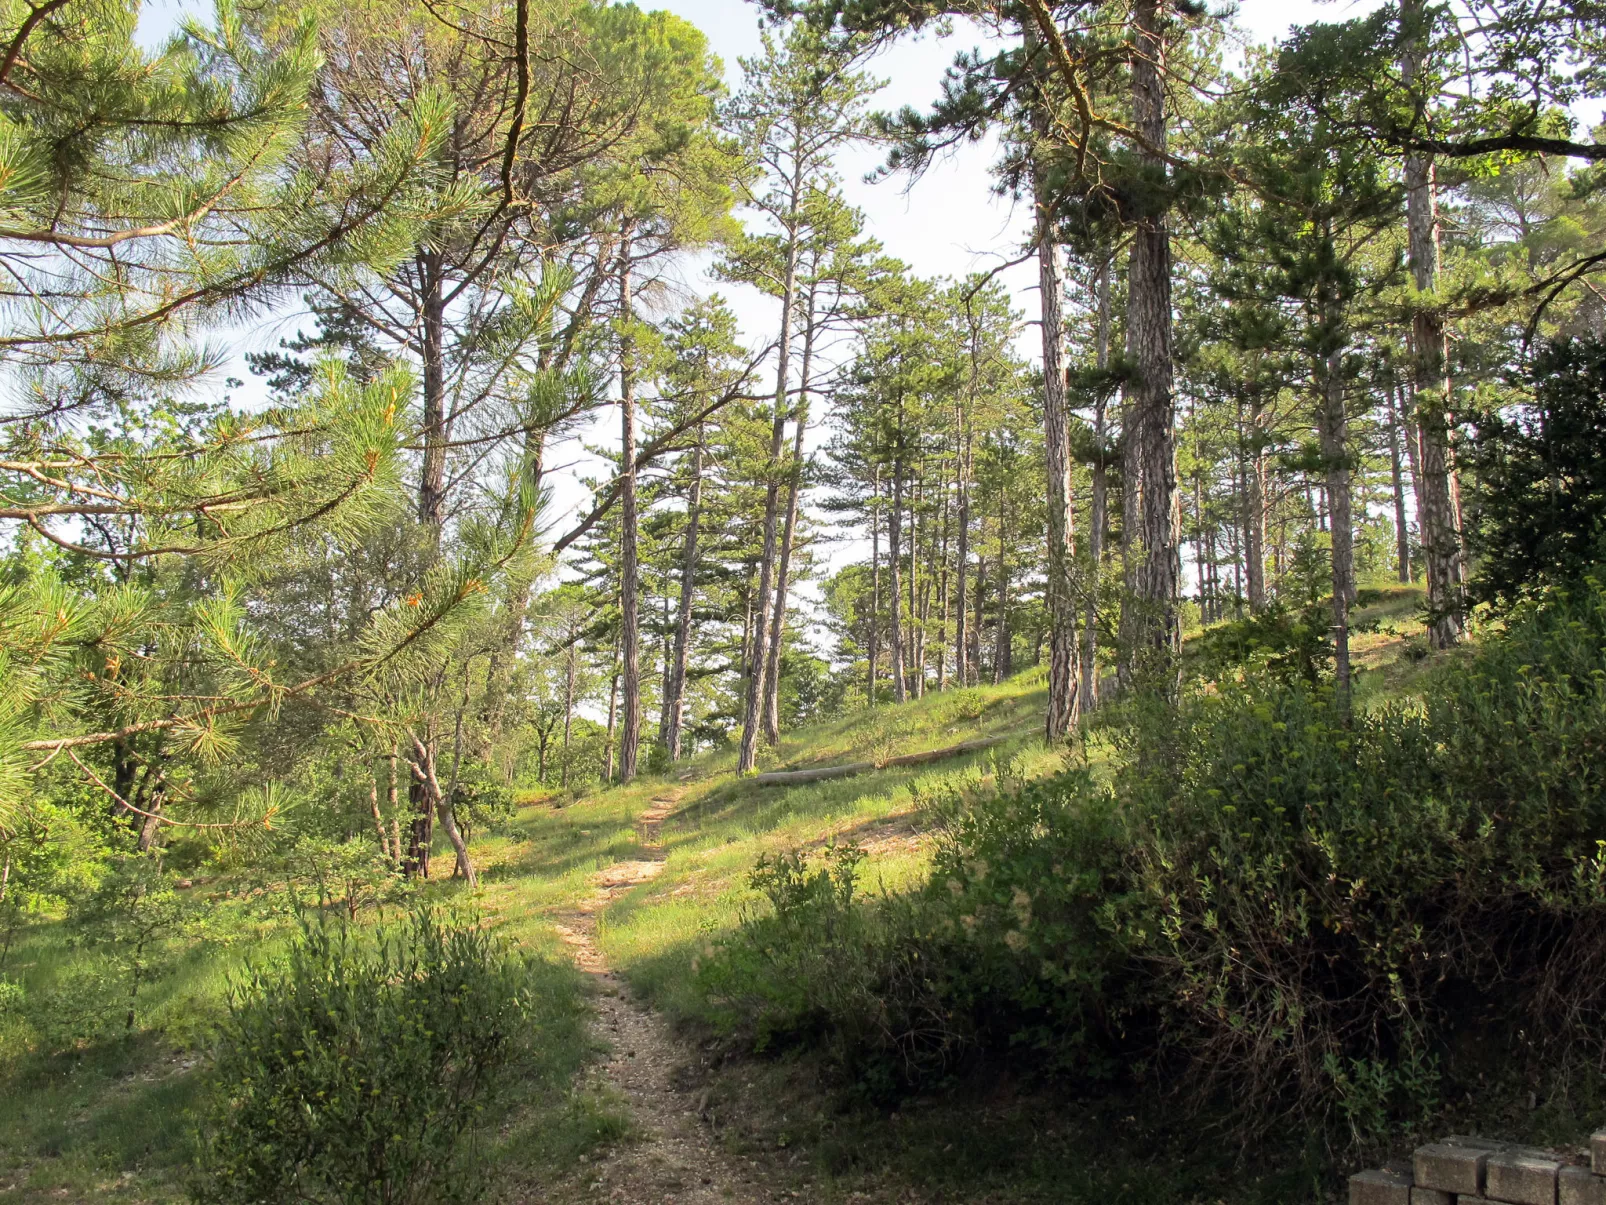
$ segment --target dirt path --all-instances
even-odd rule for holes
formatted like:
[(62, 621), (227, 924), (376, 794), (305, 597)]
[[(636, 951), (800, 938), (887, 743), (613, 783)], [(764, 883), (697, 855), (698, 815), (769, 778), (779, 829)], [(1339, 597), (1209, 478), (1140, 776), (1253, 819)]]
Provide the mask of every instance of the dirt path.
[(617, 863), (597, 873), (595, 893), (557, 924), (559, 934), (570, 947), (579, 966), (597, 979), (598, 1033), (612, 1047), (598, 1074), (625, 1100), (641, 1136), (637, 1142), (619, 1147), (593, 1163), (561, 1199), (617, 1202), (627, 1205), (767, 1205), (790, 1194), (770, 1192), (761, 1183), (761, 1168), (724, 1152), (702, 1118), (702, 1103), (694, 1091), (679, 1088), (687, 1054), (658, 1015), (633, 1000), (604, 960), (595, 940), (598, 914), (618, 895), (657, 876), (665, 865), (659, 835), (663, 823), (675, 809), (676, 797), (659, 797), (637, 822), (648, 860)]

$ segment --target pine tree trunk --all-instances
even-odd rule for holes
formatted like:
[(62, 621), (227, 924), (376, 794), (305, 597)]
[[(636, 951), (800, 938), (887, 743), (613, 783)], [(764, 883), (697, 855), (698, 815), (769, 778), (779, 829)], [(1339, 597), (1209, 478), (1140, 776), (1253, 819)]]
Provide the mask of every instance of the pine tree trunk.
[(409, 802), (412, 819), (409, 832), (408, 847), (403, 867), (408, 877), (429, 878), (430, 852), (433, 836), (434, 813), (426, 782), (419, 766), (409, 758), (410, 775), (409, 784)]
[(571, 746), (572, 722), (575, 702), (577, 667), (577, 634), (571, 621), (567, 633), (567, 648), (565, 682), (565, 704), (562, 746), (563, 763), (560, 778), (560, 786), (565, 790), (570, 786)]
[(967, 608), (967, 592), (969, 545), (969, 479), (971, 471), (971, 437), (968, 407), (961, 403), (958, 425), (961, 433), (962, 448), (959, 463), (956, 566), (957, 582), (955, 643), (955, 676), (962, 687), (974, 682), (974, 663), (970, 656)]
[[(1104, 457), (1107, 435), (1107, 398), (1101, 388), (1094, 402), (1094, 440), (1096, 455), (1091, 471), (1091, 493), (1088, 542), (1088, 561), (1092, 578), (1086, 590), (1081, 652), (1080, 707), (1085, 713), (1098, 705), (1097, 655), (1098, 651), (1098, 596), (1105, 550), (1105, 539), (1108, 520), (1108, 472)], [(1107, 255), (1101, 264), (1096, 287), (1097, 317), (1095, 352), (1097, 369), (1102, 373), (1107, 369), (1111, 321), (1110, 290), (1111, 258)]]
[[(764, 720), (768, 658), (767, 623), (775, 575), (778, 549), (779, 474), (785, 443), (785, 424), (788, 411), (791, 327), (796, 298), (798, 242), (795, 229), (788, 233), (781, 302), (781, 326), (777, 352), (778, 361), (766, 487), (762, 551), (752, 644), (747, 664), (742, 733), (738, 758), (738, 774), (753, 771)], [(793, 222), (801, 199), (801, 181), (793, 178)]]
[(439, 253), (431, 251), (419, 252), (417, 259), (423, 294), (421, 317), (423, 425), (421, 433), (423, 445), (418, 510), (419, 520), (433, 529), (433, 537), (438, 544), (444, 513), (447, 432), (444, 353), (445, 333), (445, 306)]
[(612, 670), (610, 686), (604, 756), (605, 769), (604, 776), (605, 781), (612, 781), (614, 777), (615, 759), (615, 740), (617, 717), (617, 706), (620, 678), (619, 660), (620, 653), (617, 636), (612, 653)]
[[(1142, 217), (1133, 231), (1129, 273), (1128, 331), (1135, 385), (1135, 424), (1138, 430), (1142, 472), (1141, 560), (1137, 573), (1137, 647), (1163, 680), (1175, 676), (1175, 659), (1180, 650), (1180, 627), (1177, 603), (1180, 580), (1180, 517), (1176, 459), (1170, 237), (1163, 211)], [(1134, 10), (1135, 50), (1132, 60), (1132, 111), (1137, 129), (1150, 146), (1138, 156), (1160, 182), (1166, 167), (1162, 156), (1167, 136), (1163, 76), (1166, 50), (1161, 0), (1137, 0)]]
[(917, 469), (909, 493), (909, 571), (907, 587), (908, 621), (905, 666), (910, 678), (909, 694), (917, 699), (923, 696), (922, 624), (917, 598), (920, 582), (919, 566), (920, 550), (919, 502), (922, 480), (921, 472)]
[(637, 773), (641, 701), (637, 482), (635, 467), (637, 450), (633, 336), (629, 329), (633, 319), (631, 287), (631, 232), (628, 222), (622, 230), (619, 265), (620, 321), (620, 385), (621, 439), (620, 494), (621, 516), (620, 563), (621, 646), (623, 686), (619, 739), (619, 781), (629, 783)]
[[(1077, 687), (1076, 610), (1072, 574), (1074, 555), (1074, 514), (1069, 438), (1069, 422), (1062, 357), (1062, 285), (1057, 248), (1053, 240), (1051, 204), (1043, 171), (1034, 158), (1032, 174), (1036, 212), (1036, 228), (1043, 365), (1047, 551), (1045, 590), (1049, 624), (1049, 668), (1045, 737), (1050, 743), (1066, 740), (1078, 722), (1080, 699)], [(1034, 104), (1033, 123), (1041, 139), (1047, 120), (1040, 107)]]
[(1010, 579), (1006, 551), (1006, 494), (1001, 482), (999, 490), (998, 535), (998, 569), (999, 579), (993, 673), (994, 685), (1001, 684), (1009, 675), (1012, 668), (1012, 645), (1008, 612)]
[(1349, 639), (1349, 610), (1354, 588), (1351, 476), (1348, 459), (1348, 422), (1341, 371), (1341, 351), (1335, 350), (1327, 357), (1319, 417), (1319, 438), (1324, 464), (1330, 517), (1333, 635), (1335, 654), (1335, 684), (1341, 707), (1348, 707), (1351, 678)]
[(386, 757), (388, 771), (387, 794), (387, 810), (391, 818), (391, 863), (393, 868), (400, 869), (403, 864), (404, 853), (400, 834), (398, 796), (398, 756), (394, 746)]
[(681, 576), (671, 671), (664, 704), (666, 745), (670, 761), (679, 761), (684, 715), (684, 695), (688, 667), (692, 609), (694, 597), (701, 506), (703, 429), (700, 423), (692, 453), (692, 475), (688, 494), (687, 523), (682, 555)]
[(1396, 405), (1393, 383), (1385, 390), (1389, 441), (1390, 469), (1396, 534), (1397, 578), (1402, 584), (1409, 584), (1412, 580), (1410, 545), (1402, 467), (1400, 431), (1400, 416)]
[[(1460, 527), (1450, 475), (1449, 416), (1451, 387), (1447, 372), (1447, 347), (1442, 315), (1437, 309), (1439, 233), (1433, 159), (1428, 155), (1412, 154), (1405, 158), (1408, 255), (1416, 290), (1430, 300), (1413, 315), (1412, 327), (1414, 412), (1420, 435), (1420, 475), (1418, 501), (1418, 522), (1426, 567), (1431, 642), (1440, 649), (1456, 644), (1464, 633), (1463, 571)], [(1410, 90), (1420, 75), (1430, 35), (1430, 19), (1421, 0), (1402, 0), (1400, 18), (1406, 48), (1401, 61), (1402, 83)]]
[(972, 645), (970, 659), (973, 681), (979, 683), (982, 679), (983, 662), (982, 653), (987, 585), (987, 557), (979, 556), (977, 561), (974, 612), (974, 622), (972, 626)]
[[(1122, 464), (1121, 496), (1122, 512), (1120, 550), (1122, 574), (1122, 594), (1118, 623), (1117, 682), (1123, 691), (1133, 684), (1136, 647), (1140, 636), (1138, 617), (1138, 562), (1141, 551), (1139, 534), (1142, 522), (1143, 472), (1135, 386), (1129, 381), (1123, 384), (1120, 449)], [(1130, 329), (1128, 335), (1128, 355), (1132, 351)]]
[(790, 569), (800, 500), (805, 434), (808, 421), (808, 401), (814, 341), (813, 296), (812, 291), (807, 299), (809, 317), (806, 324), (800, 365), (799, 398), (795, 411), (795, 425), (791, 464), (788, 471), (784, 527), (778, 563), (775, 602), (772, 610), (766, 676), (768, 695), (764, 719), (765, 738), (768, 744), (775, 745), (779, 740), (779, 692), (780, 660), (789, 588)]
[(879, 514), (879, 467), (872, 466), (871, 534), (872, 538), (871, 579), (871, 602), (869, 620), (867, 683), (867, 707), (875, 707), (879, 651), (880, 579), (879, 575), (880, 557), (879, 535), (880, 531)]
[(434, 812), (454, 851), (456, 860), (455, 873), (461, 874), (471, 888), (478, 887), (477, 876), (469, 856), (466, 844), (456, 823), (452, 803), (442, 791), (437, 777), (434, 754), (434, 740), (422, 741), (415, 737), (414, 744), (419, 761), (414, 765), (415, 776), (420, 780), (426, 799), (434, 804)]
[(1252, 611), (1259, 611), (1266, 603), (1265, 571), (1266, 509), (1265, 505), (1266, 459), (1262, 426), (1264, 407), (1258, 391), (1251, 399), (1248, 420), (1248, 451), (1242, 462), (1243, 484), (1243, 514), (1242, 519), (1246, 585), (1249, 605)]
[(892, 494), (888, 518), (889, 597), (889, 643), (892, 660), (891, 672), (895, 702), (902, 703), (907, 699), (902, 625), (901, 526), (903, 506), (903, 464), (900, 455), (895, 456), (893, 465)]
[(938, 556), (939, 573), (938, 588), (938, 631), (935, 646), (937, 662), (938, 691), (946, 691), (948, 684), (948, 672), (947, 649), (950, 596), (950, 569), (949, 554), (951, 499), (944, 482), (940, 545)]

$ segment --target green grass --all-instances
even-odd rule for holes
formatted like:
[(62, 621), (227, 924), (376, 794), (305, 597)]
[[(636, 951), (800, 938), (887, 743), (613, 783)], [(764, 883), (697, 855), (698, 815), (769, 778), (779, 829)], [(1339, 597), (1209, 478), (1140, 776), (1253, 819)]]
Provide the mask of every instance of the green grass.
[[(1047, 688), (1040, 667), (1002, 684), (934, 693), (902, 705), (854, 713), (787, 735), (759, 768), (797, 768), (882, 759), (984, 737), (1009, 737), (993, 749), (939, 762), (790, 787), (763, 787), (735, 776), (733, 752), (705, 753), (668, 774), (581, 796), (529, 792), (513, 822), (474, 839), (483, 881), (472, 904), (521, 947), (558, 961), (566, 957), (553, 925), (594, 893), (598, 870), (650, 856), (636, 821), (658, 798), (677, 801), (657, 837), (666, 861), (662, 875), (614, 898), (597, 916), (599, 947), (632, 987), (673, 1018), (696, 1027), (705, 1013), (690, 980), (691, 960), (756, 904), (747, 876), (763, 854), (853, 839), (868, 853), (858, 871), (864, 890), (894, 890), (920, 880), (931, 856), (920, 801), (954, 778), (1038, 778), (1060, 770), (1066, 754), (1045, 747), (1039, 735)], [(1045, 1121), (1039, 1103), (1009, 1084), (959, 1085), (949, 1101), (929, 1101), (898, 1118), (837, 1109), (806, 1062), (758, 1063), (739, 1059), (707, 1079), (712, 1111), (727, 1113), (726, 1142), (769, 1159), (774, 1173), (816, 1201), (846, 1200), (854, 1191), (894, 1200), (905, 1185), (966, 1201), (1134, 1202), (1188, 1200), (1180, 1172), (1143, 1159), (1147, 1133), (1141, 1101), (1115, 1116), (1093, 1108), (1063, 1110)], [(204, 1046), (232, 979), (247, 959), (269, 958), (288, 932), (286, 919), (267, 910), (268, 898), (227, 894), (222, 883), (206, 886), (208, 927), (142, 999), (139, 1027), (125, 1038), (111, 1026), (65, 1053), (46, 1054), (17, 1016), (0, 1018), (0, 1194), (16, 1200), (180, 1201), (192, 1147), (190, 1116), (203, 1089)], [(505, 1121), (494, 1145), (501, 1198), (515, 1200), (626, 1132), (619, 1103), (592, 1087), (534, 1093)], [(1421, 645), (1420, 589), (1393, 587), (1356, 616), (1357, 702), (1370, 707), (1421, 689), (1446, 656), (1407, 657)], [(93, 959), (72, 947), (61, 922), (52, 920), (25, 929), (2, 974), (37, 999), (93, 967)], [(1312, 1200), (1294, 1188), (1311, 1174), (1295, 1169), (1231, 1200)], [(1212, 1160), (1197, 1150), (1188, 1165), (1191, 1187), (1217, 1182)], [(564, 1078), (582, 1065), (592, 1050), (575, 1046), (557, 1054)], [(432, 897), (463, 899), (460, 883), (432, 884)], [(1283, 1166), (1298, 1169), (1310, 1162), (1291, 1148)], [(1085, 751), (1096, 761), (1105, 754), (1095, 739)]]
[[(170, 969), (140, 995), (135, 1029), (124, 1032), (125, 988), (102, 956), (76, 947), (59, 918), (36, 923), (21, 932), (4, 969), (4, 978), (22, 987), (22, 1002), (0, 1016), (0, 1197), (21, 1202), (72, 1201), (176, 1202), (188, 1199), (185, 1188), (195, 1153), (195, 1117), (206, 1085), (206, 1049), (233, 980), (246, 964), (273, 958), (293, 929), (283, 913), (263, 915), (256, 902), (219, 891), (200, 901), (205, 927), (172, 943)], [(508, 1200), (526, 1199), (527, 1187), (575, 1165), (586, 1152), (624, 1137), (628, 1127), (618, 1102), (597, 1088), (579, 1085), (578, 1073), (599, 1050), (583, 1027), (555, 1022), (573, 1013), (572, 1002), (586, 990), (581, 977), (563, 960), (536, 962), (537, 1000), (552, 1002), (554, 1023), (541, 1025), (546, 1040), (527, 1091), (517, 1093), (488, 1145), (498, 1169), (497, 1194)], [(528, 946), (541, 953), (553, 952), (542, 926)]]

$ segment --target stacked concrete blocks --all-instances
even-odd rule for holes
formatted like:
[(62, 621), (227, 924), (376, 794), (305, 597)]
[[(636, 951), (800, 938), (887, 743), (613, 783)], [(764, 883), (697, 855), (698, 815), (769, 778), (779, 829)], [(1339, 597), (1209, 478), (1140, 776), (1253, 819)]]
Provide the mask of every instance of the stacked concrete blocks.
[(1349, 1205), (1593, 1205), (1606, 1205), (1606, 1133), (1605, 1129), (1591, 1137), (1589, 1167), (1557, 1159), (1550, 1152), (1466, 1136), (1455, 1136), (1418, 1148), (1411, 1162), (1362, 1172), (1349, 1179)]

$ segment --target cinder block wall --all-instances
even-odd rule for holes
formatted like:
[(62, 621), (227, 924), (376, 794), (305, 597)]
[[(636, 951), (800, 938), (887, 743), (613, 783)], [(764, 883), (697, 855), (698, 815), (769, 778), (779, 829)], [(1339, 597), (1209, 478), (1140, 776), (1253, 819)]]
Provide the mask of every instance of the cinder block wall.
[(1349, 1205), (1478, 1205), (1497, 1202), (1503, 1205), (1606, 1205), (1606, 1133), (1606, 1129), (1591, 1137), (1588, 1163), (1571, 1161), (1552, 1152), (1465, 1136), (1453, 1136), (1417, 1149), (1411, 1162), (1361, 1172), (1349, 1178)]

